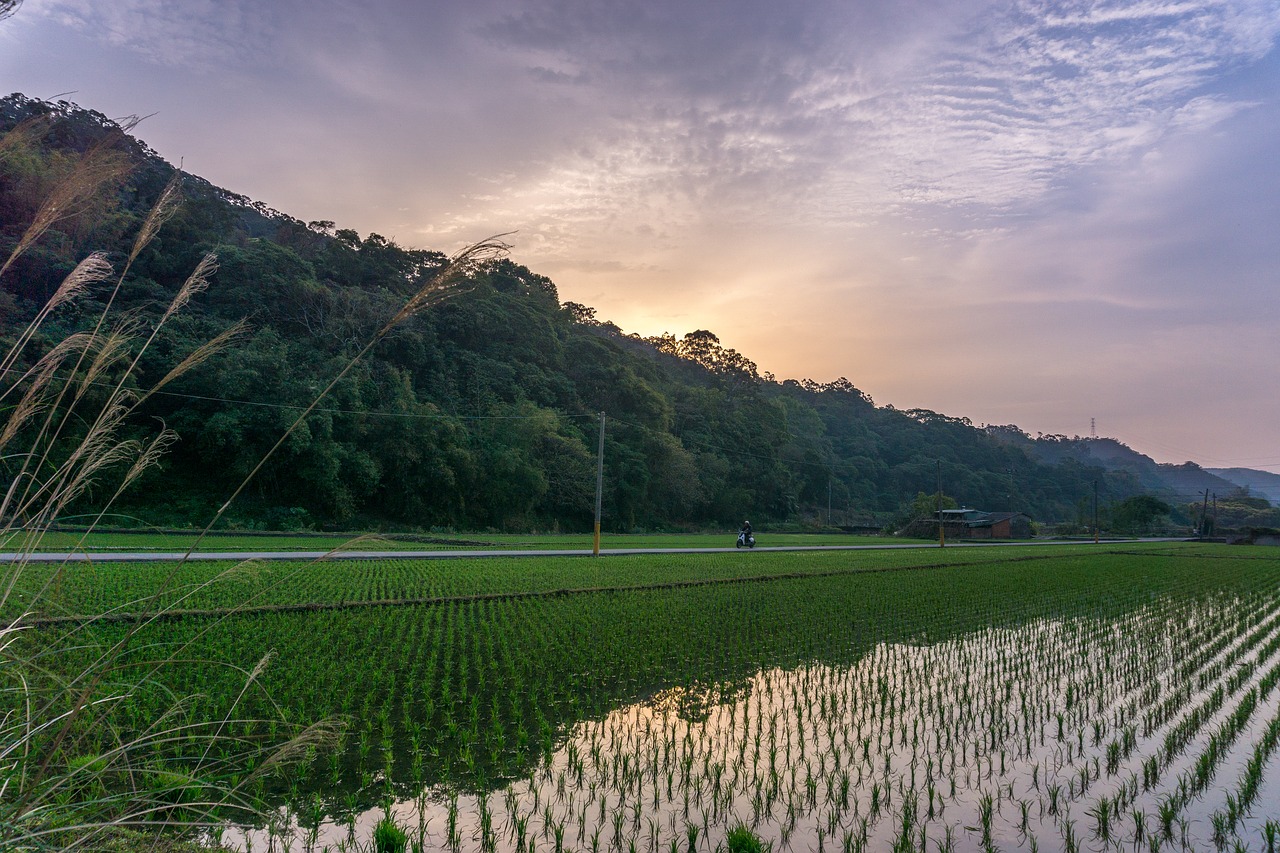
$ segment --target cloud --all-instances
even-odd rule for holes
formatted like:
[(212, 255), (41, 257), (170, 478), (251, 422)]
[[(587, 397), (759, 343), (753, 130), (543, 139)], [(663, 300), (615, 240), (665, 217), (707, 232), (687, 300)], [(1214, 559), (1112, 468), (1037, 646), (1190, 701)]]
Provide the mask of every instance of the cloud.
[(25, 8), (166, 65), (236, 64), (273, 69), (314, 104), (327, 96), (341, 112), (380, 124), (380, 132), (429, 133), (423, 143), (486, 174), (500, 157), (517, 176), (502, 199), (490, 202), (483, 191), (455, 201), (449, 230), (490, 215), (537, 225), (549, 258), (616, 233), (620, 223), (643, 223), (671, 235), (687, 234), (707, 217), (758, 226), (782, 215), (822, 227), (857, 228), (893, 215), (959, 232), (999, 226), (1000, 217), (1020, 216), (1087, 170), (1125, 164), (1184, 134), (1203, 133), (1248, 105), (1204, 89), (1218, 77), (1260, 59), (1280, 33), (1280, 9), (1265, 0), (955, 0), (940, 3), (722, 2), (543, 0), (469, 3), (467, 10), (404, 2), (357, 9), (331, 2), (258, 4), (234, 0), (32, 0)]
[[(896, 37), (875, 44), (827, 5), (737, 5), (730, 22), (717, 4), (649, 4), (630, 15), (606, 4), (534, 3), (482, 30), (485, 34), (570, 69), (587, 69), (602, 112), (609, 116), (567, 161), (546, 170), (544, 214), (579, 223), (590, 217), (593, 200), (610, 199), (594, 212), (602, 220), (642, 198), (696, 196), (699, 202), (715, 200), (718, 214), (750, 218), (766, 196), (772, 205), (826, 222), (852, 222), (893, 211), (965, 206), (970, 214), (999, 215), (1039, 201), (1078, 170), (1117, 164), (1150, 151), (1177, 134), (1204, 131), (1246, 106), (1202, 91), (1215, 77), (1265, 54), (1280, 29), (1280, 12), (1271, 4), (1119, 2), (1106, 3), (991, 3), (945, 6), (939, 23), (921, 33), (885, 12), (878, 28)], [(585, 81), (584, 72), (557, 72)]]
[(112, 0), (108, 3), (95, 0), (30, 0), (23, 6), (23, 14), (41, 15), (58, 23), (81, 31), (114, 46), (128, 48), (157, 65), (179, 67), (224, 67), (228, 62), (258, 60), (269, 52), (271, 33), (278, 29), (281, 20), (274, 13), (275, 5), (234, 0)]
[[(748, 0), (476, 0), (467, 4), (204, 0), (27, 0), (16, 24), (42, 39), (11, 39), (0, 65), (15, 80), (39, 65), (41, 92), (77, 88), (80, 57), (48, 58), (35, 49), (76, 30), (75, 44), (104, 46), (95, 60), (136, 99), (143, 90), (170, 137), (197, 147), (207, 176), (304, 218), (326, 218), (444, 250), (514, 228), (517, 259), (557, 278), (560, 293), (641, 334), (707, 328), (778, 375), (849, 376), (883, 402), (924, 406), (989, 421), (1016, 419), (1032, 430), (1081, 431), (1058, 419), (1096, 414), (1116, 423), (1126, 400), (1177, 409), (1138, 393), (1145, 388), (1185, 390), (1176, 377), (1207, 381), (1213, 371), (1185, 367), (1201, 336), (1248, 342), (1254, 382), (1274, 382), (1276, 301), (1272, 297), (1280, 191), (1274, 159), (1280, 8), (1274, 0)], [(961, 356), (998, 374), (1016, 361), (1018, 382), (960, 386), (927, 368)], [(1084, 348), (1091, 352), (1087, 381), (1076, 376)], [(1254, 425), (1241, 403), (1231, 417)]]

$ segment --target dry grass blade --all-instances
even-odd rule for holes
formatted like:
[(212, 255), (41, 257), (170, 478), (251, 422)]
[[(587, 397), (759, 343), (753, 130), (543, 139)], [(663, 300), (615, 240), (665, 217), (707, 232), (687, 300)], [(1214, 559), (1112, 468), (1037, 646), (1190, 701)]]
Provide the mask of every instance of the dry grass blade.
[(170, 446), (178, 440), (178, 436), (175, 431), (165, 428), (144, 445), (126, 474), (117, 490), (117, 496), (122, 492), (143, 473), (158, 462)]
[[(0, 434), (0, 451), (6, 448), (21, 431), (41, 413), (56, 408), (56, 399), (61, 396), (61, 390), (55, 390), (53, 379), (57, 370), (73, 353), (80, 357), (91, 344), (91, 337), (83, 332), (66, 337), (12, 385), (0, 394), (0, 401), (4, 400), (10, 392), (25, 385), (25, 393), (10, 413), (4, 429)], [(20, 504), (26, 504), (31, 491), (39, 488), (35, 472), (39, 471), (45, 457), (40, 451), (40, 438), (35, 438), (29, 446), (29, 452), (21, 454), (22, 462), (11, 475), (9, 485), (0, 504), (0, 518), (12, 519), (21, 517), (14, 508)], [(26, 536), (25, 552), (33, 548), (40, 537), (38, 530), (36, 536)], [(19, 564), (10, 570), (11, 580), (22, 570)], [(42, 436), (48, 428), (49, 417), (38, 431)], [(8, 532), (13, 529), (10, 522), (3, 528)]]
[(131, 265), (144, 248), (150, 243), (163, 225), (176, 211), (181, 201), (181, 173), (176, 171), (154, 205), (136, 237), (126, 265)]
[(112, 268), (105, 258), (104, 253), (94, 252), (86, 258), (66, 277), (35, 318), (25, 329), (0, 363), (0, 374), (6, 373), (14, 366), (26, 346), (47, 317), (54, 309), (77, 298), (87, 290), (90, 285), (106, 279), (112, 273)]
[(58, 222), (79, 212), (109, 183), (125, 176), (131, 170), (126, 160), (109, 146), (119, 137), (110, 133), (104, 140), (83, 155), (68, 175), (56, 184), (54, 188), (38, 209), (32, 221), (1, 268), (0, 276), (51, 227)]
[(29, 150), (33, 143), (49, 131), (50, 121), (45, 116), (34, 116), (21, 122), (6, 133), (0, 136), (0, 163), (4, 163), (11, 158), (17, 156), (19, 152)]
[(52, 464), (53, 472), (41, 481), (31, 478), (31, 488), (9, 508), (17, 517), (29, 519), (27, 525), (41, 530), (58, 517), (68, 504), (84, 493), (101, 473), (133, 458), (142, 448), (135, 440), (118, 441), (114, 438), (132, 409), (132, 396), (119, 395), (105, 406), (98, 418), (63, 462), (54, 465), (51, 458), (52, 448), (46, 447), (38, 459), (25, 466), (24, 471), (42, 471)]
[(283, 767), (304, 759), (310, 749), (333, 743), (339, 735), (343, 721), (335, 719), (327, 719), (309, 726), (282, 746), (273, 751), (271, 755), (254, 770), (254, 777), (261, 778)]
[(10, 411), (8, 420), (0, 434), (0, 450), (6, 447), (19, 431), (24, 426), (38, 413), (43, 410), (45, 401), (44, 394), (58, 362), (49, 362), (44, 364), (42, 369), (34, 375), (32, 382), (16, 406)]
[(103, 429), (86, 439), (86, 452), (65, 466), (66, 476), (62, 478), (48, 510), (53, 518), (59, 517), (68, 505), (76, 500), (95, 484), (97, 478), (105, 472), (117, 466), (130, 464), (144, 450), (137, 440), (113, 441), (113, 437), (128, 410), (126, 406), (118, 406), (121, 416), (113, 416), (112, 421), (105, 424)]
[[(335, 741), (342, 721), (332, 718), (298, 731), (279, 707), (271, 722), (234, 720), (250, 690), (258, 691), (271, 655), (263, 656), (250, 671), (234, 668), (245, 680), (239, 696), (201, 718), (207, 697), (176, 696), (165, 672), (186, 665), (197, 636), (159, 647), (144, 630), (196, 592), (176, 582), (177, 570), (137, 601), (141, 618), (122, 631), (97, 632), (105, 613), (74, 629), (24, 632), (18, 619), (0, 633), (0, 849), (82, 848), (109, 826), (178, 827), (211, 823), (220, 807), (252, 809), (261, 803), (263, 778)], [(163, 425), (146, 440), (133, 437), (140, 403), (227, 346), (246, 330), (241, 322), (193, 351), (148, 388), (139, 373), (142, 357), (163, 327), (207, 286), (216, 269), (216, 256), (205, 255), (154, 324), (135, 318), (121, 322), (114, 306), (131, 269), (179, 206), (181, 174), (174, 174), (138, 231), (122, 268), (115, 274), (102, 254), (89, 255), (63, 283), (0, 363), (0, 400), (7, 408), (0, 449), (30, 440), (13, 459), (8, 492), (0, 506), (0, 533), (21, 535), (27, 555), (73, 504), (92, 494), (96, 514), (88, 528), (95, 529), (118, 498), (160, 459), (177, 436)], [(56, 236), (58, 222), (86, 211), (97, 193), (129, 171), (124, 156), (114, 149), (123, 132), (117, 127), (77, 160), (46, 197), (0, 270), (1, 276), (38, 241)], [(321, 391), (213, 518), (205, 534), (269, 459), (374, 345), (412, 315), (466, 290), (469, 277), (511, 248), (499, 235), (462, 249), (428, 279)], [(92, 331), (67, 337), (39, 360), (25, 352), (43, 319), (110, 276), (101, 308), (85, 320)], [(66, 566), (15, 587), (25, 564), (21, 558), (6, 566), (0, 602), (34, 613), (70, 606), (56, 582)], [(0, 140), (0, 161), (24, 154), (49, 128), (45, 119), (24, 124)], [(120, 710), (137, 694), (150, 693), (146, 724)], [(277, 748), (267, 741), (283, 719), (290, 739)], [(16, 0), (0, 0), (0, 17), (16, 8)]]
[(203, 344), (187, 356), (167, 373), (142, 396), (140, 402), (144, 401), (174, 380), (206, 361), (231, 344), (245, 333), (248, 328), (247, 322), (240, 321)]
[(513, 232), (506, 232), (475, 243), (459, 251), (420, 288), (405, 304), (347, 363), (284, 432), (273, 446), (265, 453), (232, 494), (217, 511), (188, 548), (183, 560), (185, 562), (221, 518), (278, 450), (365, 355), (399, 324), (427, 306), (462, 292), (458, 285), (482, 265), (507, 253), (512, 247), (501, 239)]
[(94, 252), (88, 256), (67, 276), (48, 302), (44, 310), (46, 313), (80, 296), (92, 284), (105, 280), (113, 271), (103, 252)]
[(50, 404), (46, 398), (56, 372), (70, 355), (82, 352), (91, 343), (88, 334), (78, 333), (67, 337), (61, 341), (0, 394), (0, 402), (5, 401), (11, 393), (25, 387), (22, 398), (10, 412), (4, 429), (0, 434), (0, 449), (4, 448), (23, 426), (38, 412)]
[(379, 339), (413, 315), (460, 292), (459, 285), (486, 263), (506, 255), (512, 247), (502, 239), (515, 232), (506, 232), (485, 239), (460, 250), (418, 290), (378, 333)]
[[(169, 694), (157, 674), (161, 668), (186, 664), (167, 646), (155, 661), (139, 656), (156, 654), (133, 626), (119, 639), (103, 639), (86, 630), (28, 636), (17, 618), (0, 630), (0, 849), (68, 849), (87, 844), (107, 826), (131, 825), (161, 827), (208, 825), (215, 807), (254, 809), (259, 800), (258, 780), (333, 738), (338, 724), (332, 720), (305, 730), (276, 751), (260, 737), (231, 736), (228, 732), (235, 707), (196, 724), (182, 722), (192, 713), (185, 699)], [(24, 351), (42, 319), (113, 273), (102, 254), (89, 255), (70, 275), (0, 362), (0, 402), (8, 409), (0, 433), (0, 447), (10, 447), (21, 439), (27, 452), (7, 454), (15, 462), (0, 510), (0, 535), (22, 537), (23, 553), (30, 554), (50, 526), (100, 483), (108, 486), (90, 528), (95, 528), (121, 494), (159, 460), (177, 436), (165, 427), (147, 441), (130, 438), (125, 430), (145, 397), (202, 363), (245, 331), (241, 322), (195, 350), (147, 390), (132, 392), (141, 356), (163, 326), (208, 285), (217, 259), (208, 254), (189, 276), (144, 341), (139, 318), (118, 322), (113, 305), (132, 264), (173, 214), (181, 198), (176, 174), (141, 227), (126, 262), (90, 331), (67, 336), (31, 366), (23, 365)], [(123, 158), (112, 150), (118, 131), (84, 154), (47, 197), (2, 268), (2, 274), (56, 223), (83, 210), (104, 184), (126, 172)], [(148, 726), (117, 729), (111, 713), (121, 699), (146, 690), (162, 691), (169, 709), (152, 717)], [(34, 121), (0, 139), (0, 159), (17, 153), (37, 139), (48, 125)], [(42, 581), (34, 600), (24, 588), (22, 609), (59, 607), (55, 586), (61, 566)], [(26, 562), (22, 557), (4, 566), (0, 605), (9, 604)], [(166, 584), (138, 604), (152, 613), (169, 609), (173, 591)], [(267, 658), (246, 675), (246, 690), (258, 681)], [(247, 781), (242, 772), (247, 766), (256, 771)]]
[[(188, 303), (193, 296), (207, 289), (209, 277), (216, 271), (216, 255), (207, 253), (181, 287), (160, 319), (152, 329), (150, 334), (134, 356), (133, 360), (117, 385), (115, 393), (120, 393), (124, 385), (124, 377), (133, 376), (143, 356), (161, 330), (176, 313)], [(154, 386), (139, 399), (139, 403), (164, 384), (206, 360), (222, 348), (227, 342), (238, 335), (241, 324), (237, 324), (214, 339), (198, 348), (165, 376), (158, 385)]]
[(164, 325), (172, 316), (186, 306), (191, 298), (207, 289), (210, 277), (217, 269), (217, 255), (210, 253), (206, 253), (196, 267), (183, 284), (161, 318), (160, 325)]
[(127, 357), (133, 340), (136, 323), (126, 322), (106, 335), (98, 338), (98, 345), (93, 358), (82, 376), (78, 379), (75, 397), (78, 400), (99, 383), (102, 377)]

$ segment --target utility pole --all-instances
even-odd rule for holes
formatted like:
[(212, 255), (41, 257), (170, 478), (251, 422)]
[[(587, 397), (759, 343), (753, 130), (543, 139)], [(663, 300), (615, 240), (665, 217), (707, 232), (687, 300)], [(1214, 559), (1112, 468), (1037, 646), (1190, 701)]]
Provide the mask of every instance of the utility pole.
[(603, 463), (605, 418), (605, 412), (599, 412), (600, 422), (599, 430), (597, 476), (594, 523), (593, 550), (593, 556), (599, 556), (600, 550), (601, 517), (602, 513)]
[(1208, 504), (1210, 491), (1206, 488), (1204, 495), (1204, 499), (1202, 507), (1202, 518), (1200, 528), (1200, 537), (1203, 538), (1207, 535), (1208, 525)]
[(939, 543), (940, 547), (945, 547), (945, 535), (943, 521), (941, 502), (942, 498), (941, 475), (941, 459), (937, 459), (936, 508), (938, 522)]
[(1008, 500), (1009, 511), (1012, 516), (1014, 510), (1014, 503), (1013, 499), (1014, 487), (1014, 470), (1012, 466), (1008, 470), (1009, 479)]
[(832, 527), (832, 479), (829, 474), (828, 489), (828, 527)]
[(1216, 493), (1213, 494), (1212, 517), (1212, 524), (1210, 528), (1212, 535), (1216, 536), (1217, 522)]

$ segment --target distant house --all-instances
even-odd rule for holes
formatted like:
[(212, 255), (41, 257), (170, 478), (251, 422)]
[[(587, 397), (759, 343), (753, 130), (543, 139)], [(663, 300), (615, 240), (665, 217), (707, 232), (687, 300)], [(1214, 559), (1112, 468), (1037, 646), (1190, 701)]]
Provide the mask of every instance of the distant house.
[(941, 510), (942, 524), (946, 537), (956, 539), (1013, 539), (1032, 538), (1031, 517), (1019, 512), (989, 512), (968, 508)]

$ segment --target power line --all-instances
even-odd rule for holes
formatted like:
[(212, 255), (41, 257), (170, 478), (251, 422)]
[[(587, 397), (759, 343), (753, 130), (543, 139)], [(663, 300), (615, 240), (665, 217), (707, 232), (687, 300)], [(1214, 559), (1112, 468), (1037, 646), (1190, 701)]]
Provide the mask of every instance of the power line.
[[(429, 420), (451, 419), (456, 420), (530, 420), (546, 416), (542, 414), (534, 415), (463, 415), (444, 412), (432, 413), (397, 412), (373, 410), (356, 410), (328, 407), (315, 407), (312, 412), (319, 413)], [(186, 393), (174, 391), (158, 390), (151, 393), (157, 396), (288, 411), (305, 411), (308, 406), (280, 403), (274, 403)], [(563, 417), (575, 419), (587, 419), (597, 417), (591, 414), (575, 414), (557, 411)], [(87, 383), (93, 387), (115, 389), (115, 383), (95, 381)], [(25, 372), (11, 367), (2, 373), (14, 373)], [(69, 381), (67, 376), (54, 376), (58, 380)]]
[[(370, 410), (354, 410), (335, 408), (317, 407), (311, 410), (316, 413), (338, 414), (432, 420), (446, 419), (463, 420), (532, 420), (545, 415), (462, 415), (443, 412), (435, 414)], [(156, 391), (156, 395), (160, 395), (188, 399), (257, 407), (296, 411), (306, 410), (307, 406), (271, 403), (162, 391)], [(568, 418), (591, 418), (596, 416), (588, 414), (573, 414), (557, 411), (561, 415)]]

